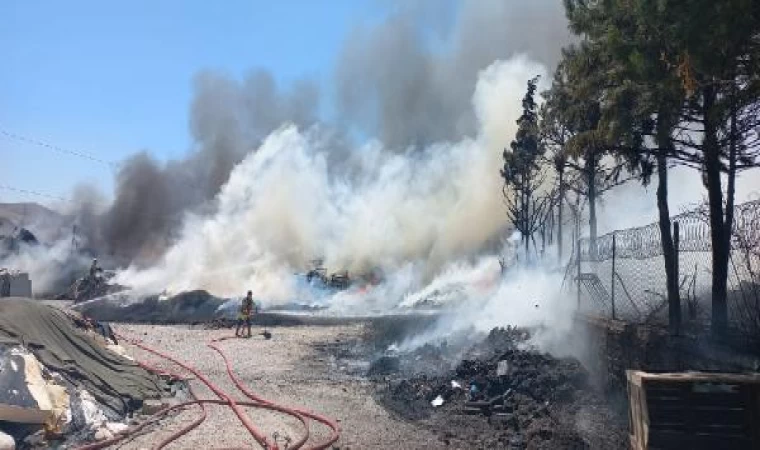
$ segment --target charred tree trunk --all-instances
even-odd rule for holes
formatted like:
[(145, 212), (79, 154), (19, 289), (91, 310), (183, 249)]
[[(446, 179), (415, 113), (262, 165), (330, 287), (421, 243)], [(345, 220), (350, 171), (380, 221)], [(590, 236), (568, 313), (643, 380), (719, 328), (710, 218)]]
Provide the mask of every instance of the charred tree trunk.
[(723, 198), (721, 182), (721, 172), (720, 149), (717, 138), (717, 126), (714, 116), (715, 91), (711, 85), (703, 89), (703, 105), (704, 139), (703, 145), (704, 157), (704, 180), (708, 194), (710, 231), (712, 248), (712, 317), (711, 322), (713, 336), (722, 337), (726, 335), (728, 324), (727, 296), (728, 252), (723, 207)]
[(661, 242), (664, 258), (666, 278), (668, 307), (669, 327), (672, 334), (680, 333), (681, 315), (681, 310), (679, 286), (676, 272), (677, 256), (674, 244), (668, 202), (668, 181), (667, 160), (665, 149), (661, 147), (657, 155), (657, 162), (658, 184), (656, 193), (659, 216), (659, 226), (661, 237)]
[(729, 144), (729, 162), (727, 178), (726, 210), (725, 215), (724, 236), (727, 253), (726, 255), (727, 259), (726, 265), (728, 266), (728, 259), (730, 259), (731, 243), (733, 228), (734, 214), (736, 169), (739, 136), (737, 130), (738, 111), (735, 102), (735, 92), (732, 93), (734, 103), (732, 103)]
[(560, 264), (562, 260), (563, 242), (563, 238), (562, 234), (563, 228), (563, 214), (564, 192), (564, 170), (559, 170), (559, 189), (558, 212), (557, 239), (558, 255), (558, 261)]
[(523, 234), (525, 253), (525, 258), (526, 264), (529, 260), (529, 246), (530, 242), (529, 223), (529, 195), (527, 191), (527, 183), (524, 182), (523, 187), (523, 206), (522, 210), (523, 220)]
[(590, 238), (589, 242), (590, 246), (589, 250), (593, 258), (596, 258), (597, 254), (597, 228), (596, 205), (597, 190), (596, 189), (596, 174), (597, 164), (593, 155), (586, 160), (586, 172), (588, 187), (589, 217), (589, 234)]

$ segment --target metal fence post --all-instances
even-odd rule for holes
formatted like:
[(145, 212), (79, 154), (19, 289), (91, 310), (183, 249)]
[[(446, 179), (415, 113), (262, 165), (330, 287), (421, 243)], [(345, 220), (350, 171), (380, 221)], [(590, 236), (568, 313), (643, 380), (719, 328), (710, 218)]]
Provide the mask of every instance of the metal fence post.
[(611, 282), (611, 305), (612, 319), (614, 320), (616, 319), (615, 296), (615, 283), (616, 261), (616, 235), (614, 231), (612, 234), (612, 259)]
[(679, 278), (680, 280), (679, 269), (679, 264), (680, 242), (680, 226), (678, 221), (673, 221), (673, 232), (674, 254), (674, 271), (676, 286), (680, 290), (680, 285)]
[(576, 279), (577, 285), (577, 309), (580, 310), (581, 298), (581, 250), (580, 237), (578, 237), (576, 243), (576, 255), (577, 275)]
[(673, 262), (675, 290), (676, 298), (672, 300), (677, 300), (677, 313), (676, 322), (674, 325), (675, 333), (680, 335), (680, 329), (682, 318), (681, 310), (680, 293), (679, 255), (680, 253), (680, 226), (678, 221), (673, 221), (673, 230), (674, 262)]

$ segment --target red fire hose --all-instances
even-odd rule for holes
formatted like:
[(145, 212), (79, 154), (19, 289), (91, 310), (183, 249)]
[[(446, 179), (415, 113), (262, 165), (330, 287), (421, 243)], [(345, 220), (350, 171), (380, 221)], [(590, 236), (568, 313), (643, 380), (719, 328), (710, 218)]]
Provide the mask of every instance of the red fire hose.
[[(138, 341), (119, 336), (120, 339), (128, 342), (150, 353), (170, 361), (191, 373), (217, 395), (220, 399), (198, 399), (191, 387), (189, 387), (193, 400), (162, 409), (149, 417), (146, 421), (109, 439), (79, 447), (77, 450), (95, 450), (107, 447), (133, 436), (148, 425), (154, 423), (171, 411), (195, 405), (201, 406), (202, 415), (192, 423), (163, 440), (154, 449), (159, 450), (199, 426), (207, 418), (205, 404), (227, 405), (233, 410), (242, 424), (258, 443), (268, 450), (278, 450), (276, 443), (271, 442), (250, 420), (240, 406), (265, 409), (276, 411), (295, 417), (304, 426), (305, 432), (289, 449), (300, 449), (308, 441), (310, 434), (306, 417), (322, 423), (332, 429), (329, 438), (324, 442), (309, 448), (309, 450), (324, 450), (339, 439), (339, 427), (336, 422), (326, 417), (298, 408), (291, 408), (280, 405), (255, 395), (235, 375), (227, 356), (216, 344), (221, 341), (230, 338), (223, 338), (212, 341), (207, 345), (218, 352), (225, 362), (228, 375), (239, 390), (252, 401), (238, 403), (195, 368), (167, 354), (152, 348)], [(184, 378), (173, 372), (159, 369), (144, 363), (137, 363), (148, 370), (178, 379)]]
[[(329, 447), (339, 439), (340, 429), (338, 423), (324, 416), (299, 408), (286, 408), (289, 413), (295, 414), (309, 418), (322, 423), (331, 429), (331, 433), (328, 439), (324, 442), (318, 445), (311, 447), (312, 450), (323, 450)], [(261, 404), (273, 406), (274, 403), (253, 393), (238, 379), (233, 370), (230, 362), (227, 356), (216, 344), (219, 342), (230, 338), (222, 338), (210, 342), (208, 346), (218, 352), (224, 361), (226, 366), (227, 372), (230, 378), (239, 390), (248, 398)]]

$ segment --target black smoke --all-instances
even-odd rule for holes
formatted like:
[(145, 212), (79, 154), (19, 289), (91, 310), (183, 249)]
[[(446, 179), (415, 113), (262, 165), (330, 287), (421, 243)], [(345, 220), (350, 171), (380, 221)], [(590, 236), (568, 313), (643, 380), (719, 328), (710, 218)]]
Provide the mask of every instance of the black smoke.
[(185, 213), (209, 207), (210, 202), (227, 180), (232, 169), (270, 133), (284, 123), (293, 123), (301, 127), (308, 127), (316, 123), (320, 92), (315, 84), (307, 80), (296, 83), (292, 88), (285, 90), (279, 87), (270, 73), (261, 69), (251, 73), (241, 81), (213, 72), (200, 73), (194, 80), (194, 96), (191, 106), (189, 128), (195, 145), (187, 158), (163, 163), (157, 160), (147, 151), (140, 152), (120, 164), (116, 174), (116, 189), (113, 203), (93, 221), (92, 208), (78, 208), (82, 231), (87, 237), (88, 243), (98, 248), (102, 254), (119, 264), (150, 264), (160, 257), (172, 241)]
[(402, 151), (411, 146), (420, 146), (473, 134), (476, 124), (471, 105), (471, 99), (479, 72), (497, 60), (523, 54), (553, 69), (561, 54), (560, 49), (570, 41), (572, 35), (568, 30), (562, 2), (558, 0), (471, 0), (462, 2), (452, 21), (439, 14), (441, 2), (433, 1), (404, 4), (379, 25), (357, 28), (346, 41), (338, 60), (336, 71), (338, 94), (337, 100), (342, 117), (348, 124), (367, 134), (379, 137), (390, 148)]

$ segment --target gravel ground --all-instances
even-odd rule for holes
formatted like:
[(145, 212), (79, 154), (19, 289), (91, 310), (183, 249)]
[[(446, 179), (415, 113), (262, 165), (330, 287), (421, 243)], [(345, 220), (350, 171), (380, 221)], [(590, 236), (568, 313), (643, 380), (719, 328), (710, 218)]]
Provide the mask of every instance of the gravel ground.
[[(273, 339), (267, 340), (255, 335), (252, 339), (226, 340), (221, 345), (233, 361), (234, 368), (240, 379), (261, 396), (286, 405), (301, 406), (338, 420), (342, 428), (341, 437), (334, 449), (413, 449), (438, 448), (446, 445), (430, 431), (393, 417), (375, 401), (372, 395), (375, 389), (372, 383), (337, 367), (339, 362), (317, 349), (324, 345), (356, 340), (364, 331), (364, 324), (337, 326), (309, 326), (279, 327), (272, 329)], [(189, 362), (235, 398), (244, 399), (229, 379), (220, 356), (205, 345), (210, 340), (231, 334), (230, 330), (205, 330), (188, 326), (116, 325), (117, 332), (137, 339)], [(260, 448), (227, 407), (208, 406), (208, 417), (203, 424), (168, 447), (177, 449), (248, 448)], [(198, 417), (199, 409), (194, 407), (168, 417), (142, 435), (112, 448), (131, 449), (148, 448)], [(302, 430), (292, 418), (255, 409), (248, 411), (252, 421), (270, 437), (278, 436), (280, 447), (285, 448), (285, 436), (295, 439)], [(127, 346), (131, 354), (141, 360), (174, 370), (178, 369), (134, 347)], [(312, 424), (310, 445), (319, 441), (328, 434), (324, 425)], [(192, 379), (191, 384), (200, 398), (216, 398), (201, 382)]]

